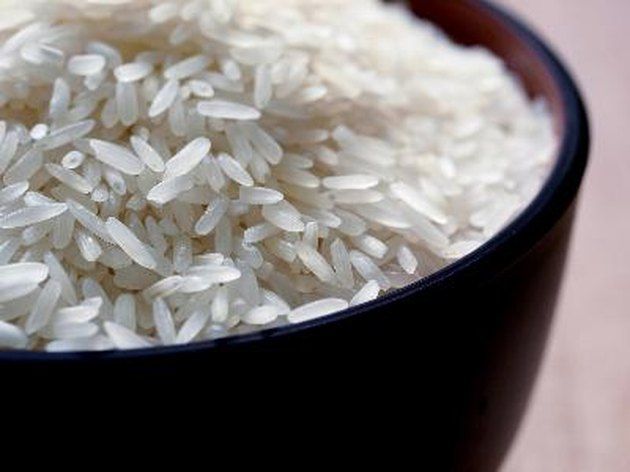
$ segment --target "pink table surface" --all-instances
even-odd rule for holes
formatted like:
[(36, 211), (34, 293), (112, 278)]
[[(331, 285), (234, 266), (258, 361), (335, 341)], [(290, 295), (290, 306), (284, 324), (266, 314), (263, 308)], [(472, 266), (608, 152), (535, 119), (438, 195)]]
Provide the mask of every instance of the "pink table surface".
[(630, 0), (500, 0), (504, 4), (518, 12), (546, 36), (566, 60), (578, 77), (589, 104), (594, 131), (594, 143), (590, 167), (583, 193), (568, 273), (550, 344), (530, 408), (520, 433), (502, 472), (630, 472), (630, 306), (630, 211), (630, 53), (628, 37), (630, 22)]

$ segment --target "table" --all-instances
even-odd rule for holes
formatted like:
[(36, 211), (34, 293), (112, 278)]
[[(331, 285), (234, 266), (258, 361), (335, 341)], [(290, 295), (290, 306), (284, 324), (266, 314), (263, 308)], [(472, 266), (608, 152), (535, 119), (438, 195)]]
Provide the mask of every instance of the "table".
[(630, 212), (630, 58), (628, 43), (628, 29), (630, 14), (630, 0), (500, 0), (503, 4), (522, 14), (555, 45), (576, 73), (589, 103), (594, 129), (592, 160), (583, 193), (570, 263), (558, 313), (542, 372), (525, 422), (502, 472), (630, 472), (630, 303)]

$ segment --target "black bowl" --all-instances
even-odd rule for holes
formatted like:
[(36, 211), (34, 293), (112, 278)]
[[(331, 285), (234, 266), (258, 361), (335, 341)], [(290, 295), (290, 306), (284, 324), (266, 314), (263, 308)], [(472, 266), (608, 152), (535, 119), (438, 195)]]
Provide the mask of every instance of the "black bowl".
[[(51, 354), (27, 352), (0, 352), (0, 372), (5, 375), (32, 376), (51, 375), (64, 381), (95, 373), (102, 380), (137, 374), (206, 376), (226, 394), (246, 398), (250, 393), (274, 403), (281, 397), (285, 406), (274, 410), (276, 418), (286, 418), (292, 406), (302, 407), (314, 392), (324, 392), (333, 410), (414, 419), (414, 439), (424, 445), (417, 452), (432, 470), (494, 470), (500, 462), (519, 423), (539, 365), (561, 281), (577, 195), (587, 162), (589, 131), (585, 109), (573, 80), (549, 47), (517, 19), (498, 8), (477, 0), (419, 0), (410, 2), (412, 10), (439, 25), (459, 43), (484, 45), (502, 57), (522, 80), (531, 95), (542, 96), (550, 103), (561, 144), (557, 160), (550, 178), (533, 203), (516, 220), (479, 250), (432, 276), (371, 303), (320, 320), (221, 340), (190, 345), (124, 352)], [(278, 352), (284, 356), (271, 360), (264, 356), (221, 356), (225, 353)], [(380, 391), (379, 404), (389, 408), (363, 410), (363, 401)]]

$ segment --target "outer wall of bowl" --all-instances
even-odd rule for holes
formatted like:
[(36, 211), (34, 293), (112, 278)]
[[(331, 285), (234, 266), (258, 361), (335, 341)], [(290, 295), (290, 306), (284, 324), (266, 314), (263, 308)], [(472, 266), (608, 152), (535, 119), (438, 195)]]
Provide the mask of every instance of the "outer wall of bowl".
[[(19, 352), (0, 353), (0, 374), (29, 380), (54, 379), (60, 384), (90, 377), (108, 382), (151, 374), (157, 379), (177, 374), (177, 378), (208, 381), (219, 399), (251, 403), (253, 397), (272, 406), (274, 422), (314, 416), (304, 406), (328, 407), (327, 421), (387, 422), (392, 429), (394, 419), (413, 433), (400, 440), (403, 449), (398, 454), (421, 457), (421, 463), (432, 471), (493, 471), (499, 466), (522, 416), (541, 358), (560, 285), (572, 225), (575, 201), (587, 161), (589, 134), (585, 109), (572, 79), (552, 52), (527, 28), (503, 11), (477, 0), (418, 0), (409, 2), (417, 13), (439, 24), (460, 43), (485, 45), (505, 59), (533, 95), (542, 95), (550, 103), (562, 141), (557, 164), (547, 185), (528, 209), (513, 224), (477, 252), (429, 278), (368, 305), (311, 323), (216, 342), (146, 351), (55, 355)], [(243, 420), (236, 411), (214, 411), (214, 421), (228, 415)], [(282, 354), (274, 359), (249, 353), (274, 352)], [(248, 353), (244, 356), (222, 356), (226, 353)]]

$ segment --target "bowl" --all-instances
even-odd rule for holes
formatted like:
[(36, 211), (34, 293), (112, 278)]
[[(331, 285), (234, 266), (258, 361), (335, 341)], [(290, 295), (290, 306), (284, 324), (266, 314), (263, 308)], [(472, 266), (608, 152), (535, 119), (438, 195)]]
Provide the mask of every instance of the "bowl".
[[(433, 464), (432, 470), (494, 471), (499, 465), (518, 427), (541, 359), (560, 286), (574, 215), (576, 198), (587, 162), (589, 131), (585, 109), (573, 79), (547, 45), (518, 19), (497, 7), (479, 0), (417, 0), (409, 2), (411, 10), (442, 27), (458, 43), (483, 45), (502, 57), (531, 95), (544, 97), (550, 105), (560, 143), (557, 160), (546, 185), (523, 213), (503, 231), (478, 250), (432, 276), (366, 305), (311, 322), (191, 345), (122, 352), (53, 354), (29, 352), (0, 352), (0, 372), (29, 379), (45, 376), (66, 381), (88, 375), (104, 380), (150, 374), (200, 378), (212, 374), (212, 383), (221, 382), (224, 394), (247, 397), (247, 391), (274, 403), (283, 394), (284, 406), (273, 411), (279, 419), (289, 417), (293, 407), (303, 409), (304, 401), (321, 392), (317, 402), (338, 411), (364, 416), (364, 399), (375, 398), (388, 408), (369, 409), (370, 417), (418, 419), (414, 424), (414, 441), (422, 442), (423, 464)], [(232, 355), (265, 352), (280, 353), (282, 357)]]

